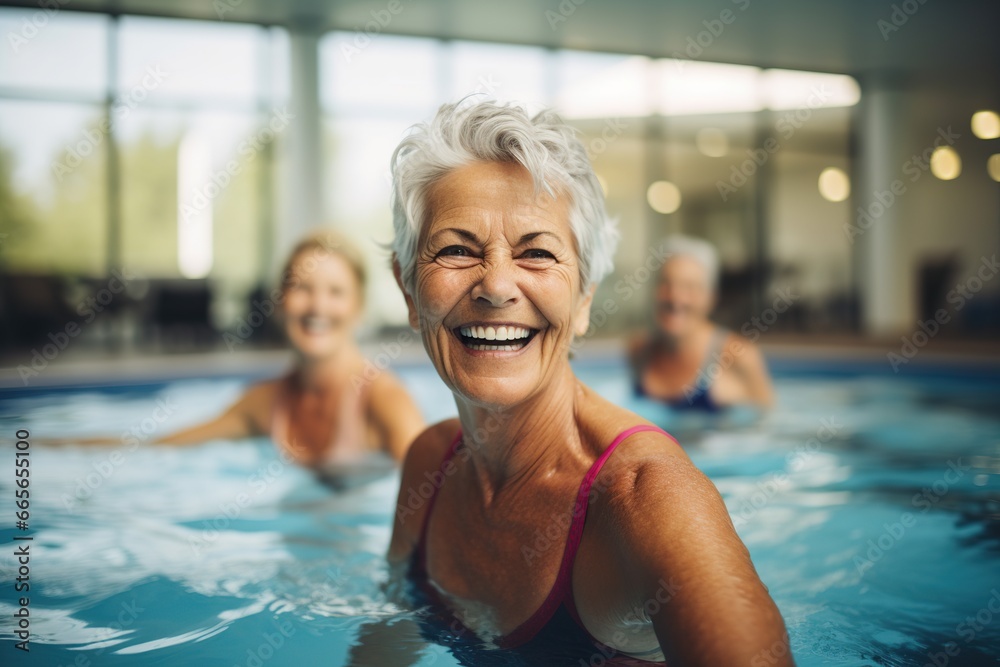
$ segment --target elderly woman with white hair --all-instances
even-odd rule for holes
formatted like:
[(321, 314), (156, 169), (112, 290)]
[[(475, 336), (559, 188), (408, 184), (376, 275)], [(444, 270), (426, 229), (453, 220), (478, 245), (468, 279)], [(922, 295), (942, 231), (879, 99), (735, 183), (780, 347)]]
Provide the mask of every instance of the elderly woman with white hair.
[(767, 409), (773, 404), (773, 389), (763, 356), (752, 342), (711, 322), (709, 317), (716, 300), (719, 261), (714, 247), (706, 241), (679, 235), (668, 238), (663, 246), (667, 259), (661, 268), (655, 295), (655, 321), (652, 333), (638, 337), (630, 343), (629, 354), (637, 391), (641, 395), (660, 400), (677, 409), (689, 409), (715, 412), (726, 406), (745, 404)]
[(443, 106), (429, 125), (416, 126), (393, 154), (394, 270), (408, 307), (410, 325), (418, 330), (434, 366), (455, 397), (459, 417), (432, 426), (417, 438), (405, 459), (389, 557), (448, 620), (454, 633), (486, 646), (532, 653), (557, 645), (543, 664), (576, 664), (575, 660), (668, 662), (672, 665), (750, 665), (757, 656), (771, 656), (770, 665), (791, 665), (783, 621), (735, 531), (720, 495), (669, 434), (599, 396), (576, 378), (568, 360), (573, 337), (586, 332), (595, 285), (609, 272), (617, 232), (605, 213), (602, 192), (583, 148), (571, 129), (550, 111), (529, 117), (521, 108), (487, 103)]

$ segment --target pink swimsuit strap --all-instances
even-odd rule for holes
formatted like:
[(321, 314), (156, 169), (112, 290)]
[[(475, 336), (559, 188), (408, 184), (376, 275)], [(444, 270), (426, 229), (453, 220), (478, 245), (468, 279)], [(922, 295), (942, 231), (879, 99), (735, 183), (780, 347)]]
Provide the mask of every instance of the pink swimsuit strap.
[[(665, 435), (676, 444), (676, 439), (664, 430), (650, 425), (637, 425), (620, 433), (593, 464), (583, 478), (575, 500), (570, 528), (557, 577), (549, 594), (534, 614), (508, 634), (496, 640), (497, 645), (503, 648), (512, 648), (525, 644), (538, 634), (563, 603), (572, 618), (585, 630), (576, 608), (572, 590), (572, 573), (576, 554), (582, 538), (588, 508), (591, 489), (605, 463), (615, 450), (626, 439), (637, 432), (656, 432)], [(416, 552), (417, 566), (420, 572), (426, 575), (426, 537), (431, 513), (434, 507), (438, 489), (434, 490), (429, 502)], [(453, 456), (462, 440), (462, 434), (460, 430), (440, 465), (442, 470)]]

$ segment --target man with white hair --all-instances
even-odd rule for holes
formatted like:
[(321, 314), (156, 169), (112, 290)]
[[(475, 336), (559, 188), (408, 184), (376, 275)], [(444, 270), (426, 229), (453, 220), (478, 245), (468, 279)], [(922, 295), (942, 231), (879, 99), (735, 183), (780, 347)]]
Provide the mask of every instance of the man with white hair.
[(628, 349), (637, 392), (648, 397), (661, 400), (674, 408), (702, 410), (714, 412), (725, 406), (748, 403), (766, 409), (773, 404), (773, 390), (765, 362), (758, 348), (748, 340), (711, 322), (709, 316), (715, 304), (719, 269), (718, 256), (713, 246), (704, 240), (678, 235), (668, 239), (665, 245), (668, 259), (662, 266), (655, 294), (655, 319), (653, 331), (632, 341)]

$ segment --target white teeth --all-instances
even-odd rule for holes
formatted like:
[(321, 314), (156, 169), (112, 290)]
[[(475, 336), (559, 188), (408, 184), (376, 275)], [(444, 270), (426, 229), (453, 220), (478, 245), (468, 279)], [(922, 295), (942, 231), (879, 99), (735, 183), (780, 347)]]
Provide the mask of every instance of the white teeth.
[(302, 320), (303, 327), (309, 331), (322, 331), (328, 329), (331, 323), (327, 318), (307, 317)]
[(515, 351), (522, 348), (527, 344), (522, 342), (514, 345), (496, 345), (492, 344), (488, 345), (482, 344), (472, 344), (466, 346), (470, 349), (478, 351)]
[(518, 340), (530, 337), (530, 330), (522, 327), (508, 326), (491, 327), (474, 326), (472, 327), (461, 327), (459, 330), (462, 335), (466, 337), (489, 340)]

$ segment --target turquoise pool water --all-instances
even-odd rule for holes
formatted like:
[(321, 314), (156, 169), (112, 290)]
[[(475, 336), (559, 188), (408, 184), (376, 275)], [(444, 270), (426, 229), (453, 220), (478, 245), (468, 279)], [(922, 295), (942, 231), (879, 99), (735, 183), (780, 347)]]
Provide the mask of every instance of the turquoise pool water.
[[(242, 665), (248, 667), (331, 665), (458, 665), (452, 651), (409, 630), (424, 612), (397, 603), (383, 591), (387, 575), (383, 560), (398, 477), (393, 474), (333, 492), (300, 468), (285, 464), (267, 441), (219, 442), (189, 449), (145, 448), (140, 441), (210, 416), (241, 393), (242, 380), (195, 380), (127, 387), (0, 393), (0, 435), (8, 445), (19, 428), (37, 437), (127, 433), (117, 448), (31, 448), (31, 518), (28, 532), (14, 530), (14, 446), (4, 446), (0, 480), (3, 587), (0, 615), (4, 665)], [(999, 665), (1000, 648), (1000, 382), (985, 374), (887, 375), (864, 368), (778, 369), (779, 408), (762, 422), (737, 414), (716, 422), (682, 421), (664, 408), (631, 397), (623, 370), (615, 364), (580, 366), (580, 377), (606, 395), (668, 426), (722, 492), (738, 528), (787, 622), (798, 665)], [(15, 651), (14, 535), (31, 535), (30, 654)], [(453, 413), (450, 397), (429, 367), (398, 369), (431, 420)], [(482, 653), (482, 664), (524, 664), (507, 655)]]

